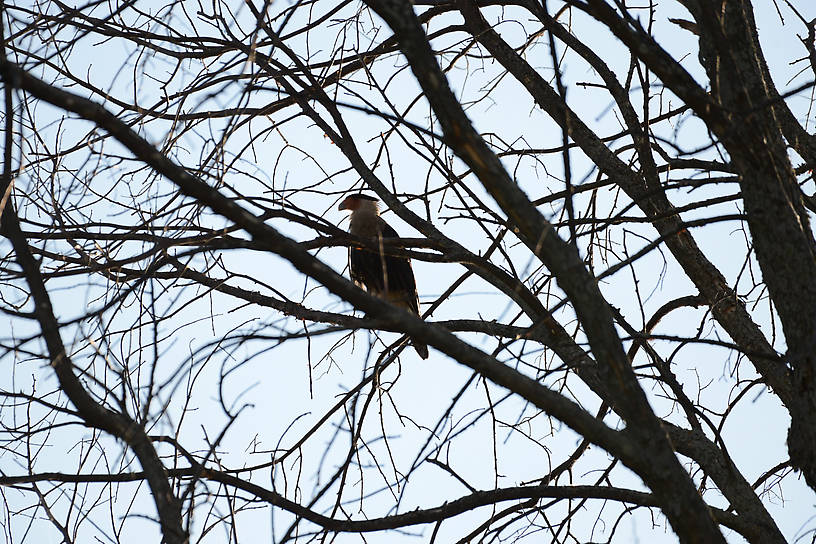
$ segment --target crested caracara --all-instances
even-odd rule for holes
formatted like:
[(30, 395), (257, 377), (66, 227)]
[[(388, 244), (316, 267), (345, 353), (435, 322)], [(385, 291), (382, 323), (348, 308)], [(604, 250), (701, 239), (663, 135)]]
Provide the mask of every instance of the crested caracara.
[[(365, 288), (368, 292), (407, 310), (419, 315), (419, 304), (415, 279), (409, 258), (386, 255), (382, 250), (378, 251), (351, 246), (349, 250), (349, 265), (351, 279), (358, 285)], [(345, 198), (337, 209), (351, 211), (349, 233), (360, 237), (380, 241), (384, 238), (399, 238), (398, 234), (380, 217), (377, 198), (361, 194), (353, 194)], [(422, 359), (428, 359), (428, 347), (412, 337), (411, 344)]]

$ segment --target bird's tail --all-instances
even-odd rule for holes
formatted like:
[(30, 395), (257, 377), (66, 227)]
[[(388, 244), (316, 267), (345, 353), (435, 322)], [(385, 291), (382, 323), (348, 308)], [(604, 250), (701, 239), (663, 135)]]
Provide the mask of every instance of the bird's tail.
[(429, 353), (427, 345), (419, 342), (416, 338), (411, 338), (411, 343), (417, 353), (423, 360), (429, 358)]
[[(415, 292), (412, 296), (403, 292), (396, 293), (390, 292), (392, 293), (386, 293), (386, 297), (390, 302), (407, 310), (421, 317), (419, 310)], [(410, 342), (419, 356), (423, 359), (427, 359), (429, 355), (428, 348), (426, 344), (420, 341), (415, 337), (411, 337)]]

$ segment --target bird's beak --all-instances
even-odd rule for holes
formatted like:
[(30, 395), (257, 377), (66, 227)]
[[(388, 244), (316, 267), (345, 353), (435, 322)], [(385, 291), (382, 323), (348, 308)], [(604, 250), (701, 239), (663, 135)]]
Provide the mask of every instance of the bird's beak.
[(342, 211), (348, 209), (347, 200), (344, 199), (340, 204), (339, 204), (337, 209)]

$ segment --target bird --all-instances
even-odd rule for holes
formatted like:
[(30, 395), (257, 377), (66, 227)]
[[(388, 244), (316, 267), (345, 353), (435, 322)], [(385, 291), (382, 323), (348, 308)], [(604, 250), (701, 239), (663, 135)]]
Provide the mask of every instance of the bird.
[[(395, 230), (381, 218), (377, 198), (364, 194), (350, 194), (339, 204), (338, 209), (351, 211), (349, 232), (358, 237), (371, 239), (378, 242), (379, 250), (350, 246), (349, 251), (349, 267), (351, 279), (371, 294), (413, 313), (419, 316), (419, 303), (415, 278), (409, 258), (385, 255), (381, 243), (384, 238), (400, 238)], [(419, 356), (423, 359), (427, 359), (429, 354), (427, 345), (411, 337), (411, 343)]]

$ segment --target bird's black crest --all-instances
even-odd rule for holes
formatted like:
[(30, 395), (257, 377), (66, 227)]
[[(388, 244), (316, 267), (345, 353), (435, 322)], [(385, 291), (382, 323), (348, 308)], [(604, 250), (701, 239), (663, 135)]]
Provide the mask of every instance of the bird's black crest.
[(352, 194), (347, 197), (347, 198), (351, 198), (355, 199), (373, 201), (380, 201), (377, 198), (372, 196), (360, 193), (356, 194)]

